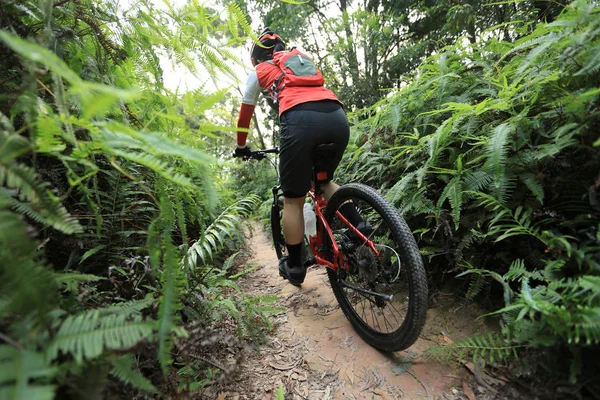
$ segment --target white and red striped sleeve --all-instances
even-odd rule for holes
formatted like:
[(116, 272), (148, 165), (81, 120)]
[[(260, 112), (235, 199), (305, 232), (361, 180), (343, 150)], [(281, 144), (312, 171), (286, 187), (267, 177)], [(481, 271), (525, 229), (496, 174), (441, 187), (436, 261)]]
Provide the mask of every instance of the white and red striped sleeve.
[(237, 143), (238, 147), (242, 148), (246, 146), (246, 141), (251, 119), (261, 91), (256, 72), (253, 72), (249, 74), (244, 93), (237, 124), (237, 129), (242, 128), (245, 130), (237, 130)]

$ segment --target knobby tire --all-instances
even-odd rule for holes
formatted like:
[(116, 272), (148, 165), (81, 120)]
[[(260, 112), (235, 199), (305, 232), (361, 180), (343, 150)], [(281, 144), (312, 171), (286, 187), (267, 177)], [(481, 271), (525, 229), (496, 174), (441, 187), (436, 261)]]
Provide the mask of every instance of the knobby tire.
[[(368, 322), (369, 318), (363, 307), (363, 318), (353, 303), (351, 299), (360, 299), (356, 292), (342, 286), (340, 276), (346, 272), (337, 272), (327, 268), (329, 278), (333, 292), (342, 310), (358, 334), (368, 343), (379, 350), (390, 352), (403, 350), (409, 347), (417, 340), (425, 323), (428, 301), (428, 293), (426, 276), (421, 256), (413, 235), (406, 222), (389, 202), (371, 187), (360, 184), (347, 184), (337, 190), (328, 203), (324, 215), (329, 224), (334, 228), (334, 219), (341, 225), (335, 213), (341, 205), (349, 201), (363, 204), (372, 211), (370, 215), (376, 220), (381, 221), (380, 225), (387, 229), (389, 239), (382, 239), (382, 243), (395, 244), (396, 251), (388, 253), (400, 258), (397, 264), (390, 263), (390, 268), (397, 267), (396, 280), (402, 270), (402, 281), (391, 281), (385, 284), (391, 288), (403, 285), (402, 294), (397, 297), (408, 297), (408, 305), (402, 304), (400, 308), (406, 309), (400, 322), (394, 315), (399, 327), (390, 331), (382, 332), (380, 323), (375, 321), (375, 313), (386, 313), (385, 307), (396, 310), (395, 305), (378, 299), (377, 309), (372, 310), (377, 301), (369, 300), (375, 327), (370, 326)], [(333, 252), (330, 240), (325, 240), (325, 254), (331, 261)], [(368, 275), (368, 271), (355, 272), (356, 279), (360, 282), (359, 274)], [(371, 250), (360, 250), (364, 253)], [(349, 273), (346, 279), (352, 278)], [(365, 298), (369, 296), (360, 294)]]

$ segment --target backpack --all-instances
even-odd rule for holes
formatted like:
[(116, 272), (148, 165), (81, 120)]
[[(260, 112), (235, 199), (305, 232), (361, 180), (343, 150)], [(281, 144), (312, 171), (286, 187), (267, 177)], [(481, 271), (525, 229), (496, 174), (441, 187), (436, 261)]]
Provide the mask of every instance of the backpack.
[(281, 76), (274, 81), (270, 89), (271, 94), (275, 103), (278, 101), (278, 94), (285, 86), (323, 86), (324, 82), (324, 78), (309, 56), (293, 47), (289, 52), (278, 52), (273, 55), (272, 63), (280, 68), (282, 72)]

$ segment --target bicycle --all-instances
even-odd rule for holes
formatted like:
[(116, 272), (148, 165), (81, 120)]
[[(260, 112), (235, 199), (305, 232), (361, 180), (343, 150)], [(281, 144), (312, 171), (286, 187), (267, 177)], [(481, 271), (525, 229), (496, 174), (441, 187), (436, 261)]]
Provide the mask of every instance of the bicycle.
[[(418, 247), (413, 235), (405, 221), (388, 201), (372, 188), (366, 185), (354, 183), (341, 186), (327, 203), (322, 196), (320, 181), (324, 179), (319, 167), (319, 159), (324, 159), (331, 150), (332, 144), (325, 144), (317, 147), (314, 153), (313, 186), (308, 195), (313, 203), (317, 221), (317, 234), (309, 238), (309, 245), (312, 256), (303, 265), (317, 264), (326, 266), (330, 284), (341, 309), (357, 333), (370, 345), (380, 350), (390, 352), (403, 350), (411, 346), (417, 339), (425, 323), (428, 300), (426, 275)], [(280, 184), (272, 188), (273, 199), (270, 218), (273, 242), (278, 259), (286, 255), (287, 251), (281, 225), (283, 198)], [(370, 224), (371, 229), (366, 236), (348, 221), (339, 210), (340, 206), (349, 201), (353, 202), (361, 217)], [(246, 159), (263, 160), (270, 154), (279, 154), (278, 148), (252, 151)]]

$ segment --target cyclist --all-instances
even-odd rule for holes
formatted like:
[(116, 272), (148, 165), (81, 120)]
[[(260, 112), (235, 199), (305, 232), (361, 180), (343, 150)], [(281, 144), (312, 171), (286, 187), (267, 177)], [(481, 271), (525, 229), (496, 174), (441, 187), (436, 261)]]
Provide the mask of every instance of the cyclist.
[[(269, 96), (271, 106), (278, 108), (281, 128), (280, 141), (280, 182), (284, 196), (283, 229), (288, 255), (280, 260), (279, 267), (280, 275), (296, 286), (301, 285), (305, 279), (306, 269), (302, 264), (301, 251), (303, 243), (304, 229), (303, 205), (312, 180), (312, 153), (319, 144), (334, 143), (335, 147), (332, 155), (325, 160), (321, 160), (327, 176), (323, 181), (319, 178), (325, 199), (328, 200), (339, 187), (331, 179), (342, 157), (349, 140), (349, 125), (342, 104), (331, 90), (324, 87), (323, 83), (310, 86), (281, 85), (282, 69), (272, 60), (276, 53), (285, 51), (285, 43), (280, 36), (266, 27), (257, 40), (263, 45), (253, 44), (251, 51), (251, 62), (255, 69), (248, 77), (237, 124), (237, 146), (234, 156), (244, 158), (250, 155), (251, 151), (246, 142), (251, 119), (261, 91)], [(351, 202), (342, 206), (342, 212), (351, 223), (364, 233), (371, 228), (362, 219)]]

